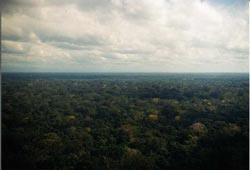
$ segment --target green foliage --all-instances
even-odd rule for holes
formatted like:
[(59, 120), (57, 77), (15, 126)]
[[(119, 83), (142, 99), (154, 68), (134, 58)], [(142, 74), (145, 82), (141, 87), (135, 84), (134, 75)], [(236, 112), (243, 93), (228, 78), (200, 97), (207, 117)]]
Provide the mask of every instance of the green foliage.
[(91, 74), (87, 75), (75, 74), (44, 74), (3, 74), (2, 93), (2, 145), (3, 169), (10, 170), (43, 170), (47, 169), (56, 170), (156, 170), (172, 169), (177, 170), (243, 170), (248, 169), (248, 141), (249, 137), (248, 122), (249, 99), (248, 76), (242, 75), (232, 75), (228, 74), (215, 76), (211, 75), (174, 74), (164, 75), (107, 75)]

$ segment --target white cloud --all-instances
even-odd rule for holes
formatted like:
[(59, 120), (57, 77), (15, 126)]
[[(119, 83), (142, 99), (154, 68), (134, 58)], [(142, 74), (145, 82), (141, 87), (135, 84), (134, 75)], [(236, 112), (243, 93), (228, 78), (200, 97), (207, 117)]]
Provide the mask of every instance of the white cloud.
[(94, 0), (54, 1), (45, 1), (39, 0), (22, 2), (13, 0), (5, 3), (2, 16), (3, 60), (3, 69), (9, 71), (22, 70), (24, 66), (32, 71), (80, 71), (142, 71), (146, 72), (157, 71), (163, 72), (167, 71), (224, 72), (235, 72), (248, 71), (248, 7), (240, 7), (233, 11), (225, 6), (217, 6), (208, 1), (192, 0), (183, 1), (179, 0), (159, 0), (155, 1), (147, 0), (138, 1), (130, 0), (104, 0), (100, 1)]

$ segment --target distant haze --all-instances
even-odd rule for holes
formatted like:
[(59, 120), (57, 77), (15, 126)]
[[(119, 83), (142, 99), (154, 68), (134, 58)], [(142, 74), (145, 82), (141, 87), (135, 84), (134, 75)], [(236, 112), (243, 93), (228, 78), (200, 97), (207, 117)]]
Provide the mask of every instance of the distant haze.
[(245, 0), (46, 0), (3, 0), (1, 4), (2, 18), (2, 70), (9, 72), (15, 71), (20, 72), (248, 72), (249, 60), (249, 44), (248, 40), (249, 24), (248, 14), (249, 2)]

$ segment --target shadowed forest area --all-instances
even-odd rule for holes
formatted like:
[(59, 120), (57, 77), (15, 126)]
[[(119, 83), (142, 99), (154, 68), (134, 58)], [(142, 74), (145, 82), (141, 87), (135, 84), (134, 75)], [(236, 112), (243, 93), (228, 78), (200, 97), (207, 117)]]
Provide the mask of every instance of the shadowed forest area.
[(68, 73), (2, 73), (2, 169), (7, 170), (169, 170), (247, 170), (249, 161), (249, 81), (248, 74), (174, 74), (132, 73), (128, 74), (122, 73), (90, 73), (86, 74)]

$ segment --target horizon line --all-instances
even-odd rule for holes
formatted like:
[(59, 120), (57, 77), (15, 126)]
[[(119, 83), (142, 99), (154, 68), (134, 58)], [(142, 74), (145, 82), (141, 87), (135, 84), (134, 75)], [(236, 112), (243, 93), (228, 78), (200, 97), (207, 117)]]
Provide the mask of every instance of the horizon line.
[(109, 73), (118, 74), (150, 74), (174, 74), (193, 74), (249, 74), (249, 72), (122, 72), (116, 71), (118, 72), (113, 72), (109, 71), (105, 72), (99, 71), (101, 72), (96, 71), (90, 72), (74, 72), (68, 71), (70, 72), (53, 71), (1, 71), (1, 73), (69, 73), (86, 74), (107, 74), (105, 73), (111, 74)]

